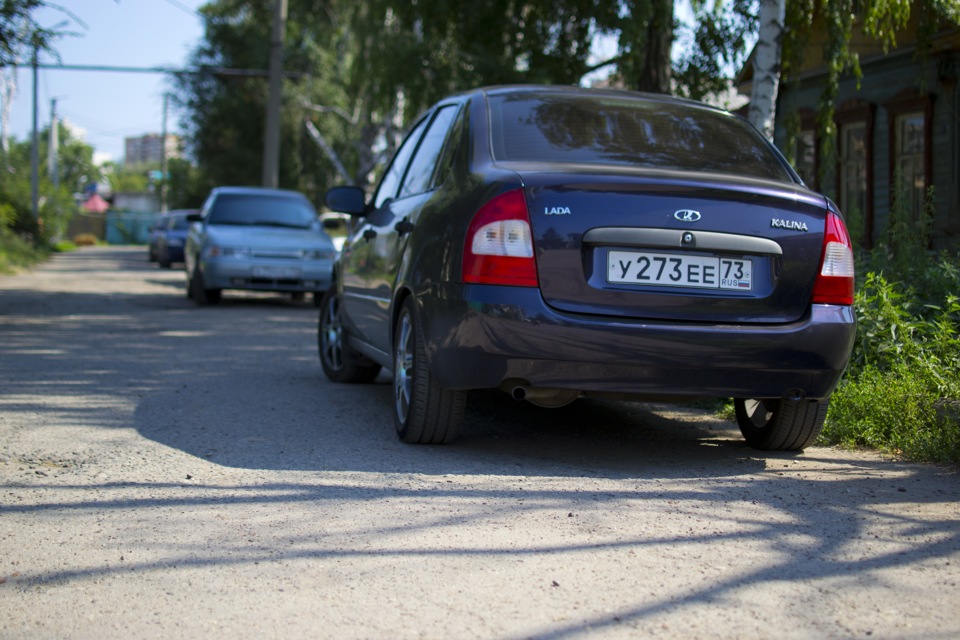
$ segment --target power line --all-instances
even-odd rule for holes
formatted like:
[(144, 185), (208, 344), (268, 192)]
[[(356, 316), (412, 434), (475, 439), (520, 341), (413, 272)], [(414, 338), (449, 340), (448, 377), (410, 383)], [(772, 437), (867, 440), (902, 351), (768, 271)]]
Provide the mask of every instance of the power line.
[(164, 0), (168, 3), (182, 10), (187, 13), (198, 16), (203, 16), (200, 12), (185, 5), (177, 0)]
[[(76, 65), (43, 63), (35, 65), (39, 69), (81, 71), (120, 72), (129, 73), (156, 73), (178, 75), (215, 75), (249, 77), (269, 77), (269, 71), (261, 69), (246, 69), (208, 66), (180, 69), (167, 66), (142, 67), (107, 65)], [(307, 75), (297, 72), (285, 72), (284, 77), (297, 78)], [(12, 67), (31, 67), (34, 65), (24, 64), (13, 64)]]

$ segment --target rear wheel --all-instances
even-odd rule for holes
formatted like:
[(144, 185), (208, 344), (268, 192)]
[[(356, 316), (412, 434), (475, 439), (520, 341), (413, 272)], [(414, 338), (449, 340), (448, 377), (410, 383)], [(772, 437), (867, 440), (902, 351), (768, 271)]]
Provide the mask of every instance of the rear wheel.
[(822, 428), (829, 404), (829, 399), (820, 400), (800, 399), (735, 399), (734, 403), (737, 422), (742, 434), (749, 445), (758, 449), (799, 451), (812, 444), (818, 436)]
[(209, 289), (205, 288), (202, 275), (198, 267), (194, 267), (189, 284), (190, 296), (196, 303), (201, 305), (210, 304), (218, 304), (221, 298), (221, 289)]
[(394, 422), (399, 437), (404, 442), (418, 444), (439, 444), (452, 442), (458, 434), (463, 417), (467, 392), (440, 388), (427, 365), (423, 331), (416, 318), (413, 298), (407, 298), (404, 302), (396, 325), (394, 337)]
[(347, 344), (347, 335), (341, 322), (339, 298), (332, 286), (323, 296), (319, 305), (321, 310), (318, 326), (318, 344), (320, 361), (325, 374), (331, 381), (346, 383), (368, 383), (374, 381), (381, 369), (380, 365), (368, 361), (359, 354), (355, 353)]

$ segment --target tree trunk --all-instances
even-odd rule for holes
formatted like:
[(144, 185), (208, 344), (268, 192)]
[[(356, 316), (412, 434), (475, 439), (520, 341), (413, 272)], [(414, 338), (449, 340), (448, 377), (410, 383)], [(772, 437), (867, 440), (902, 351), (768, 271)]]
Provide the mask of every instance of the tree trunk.
[(673, 0), (651, 0), (651, 16), (645, 27), (645, 53), (637, 82), (637, 90), (665, 94), (671, 94), (671, 52), (674, 25)]
[(755, 48), (752, 90), (748, 117), (751, 123), (769, 139), (773, 140), (777, 95), (778, 95), (781, 52), (781, 37), (783, 33), (785, 17), (785, 0), (760, 0), (760, 24), (758, 40)]

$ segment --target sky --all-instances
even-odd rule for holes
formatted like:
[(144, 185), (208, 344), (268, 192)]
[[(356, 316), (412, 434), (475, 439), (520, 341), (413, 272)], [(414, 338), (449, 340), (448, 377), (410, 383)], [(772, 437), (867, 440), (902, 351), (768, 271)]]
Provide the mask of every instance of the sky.
[[(191, 52), (201, 41), (203, 34), (202, 22), (196, 10), (208, 0), (54, 0), (50, 3), (63, 7), (68, 13), (49, 9), (35, 13), (38, 24), (50, 28), (67, 21), (59, 30), (78, 34), (61, 38), (54, 45), (62, 64), (134, 67), (184, 67)], [(83, 132), (86, 142), (94, 148), (97, 160), (124, 161), (124, 138), (162, 132), (163, 125), (163, 95), (172, 88), (164, 74), (38, 69), (38, 128), (42, 130), (50, 125), (51, 99), (57, 99), (57, 114), (74, 129)], [(33, 98), (32, 71), (28, 66), (17, 69), (17, 90), (10, 113), (10, 137), (23, 142), (31, 137)], [(167, 118), (167, 133), (177, 133), (179, 116), (170, 106)], [(40, 55), (41, 64), (57, 64), (57, 60), (50, 55)]]

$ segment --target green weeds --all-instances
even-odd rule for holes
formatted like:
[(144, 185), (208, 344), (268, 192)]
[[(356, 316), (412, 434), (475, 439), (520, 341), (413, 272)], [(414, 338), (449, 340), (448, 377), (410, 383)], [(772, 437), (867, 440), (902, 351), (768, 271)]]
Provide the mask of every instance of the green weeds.
[(925, 238), (917, 245), (917, 229), (929, 228), (923, 221), (911, 227), (895, 212), (884, 244), (872, 252), (858, 256), (858, 277), (855, 308), (858, 323), (857, 338), (849, 366), (832, 399), (829, 414), (821, 436), (821, 443), (855, 447), (870, 447), (910, 459), (940, 462), (960, 463), (960, 287), (960, 255), (927, 251)]

